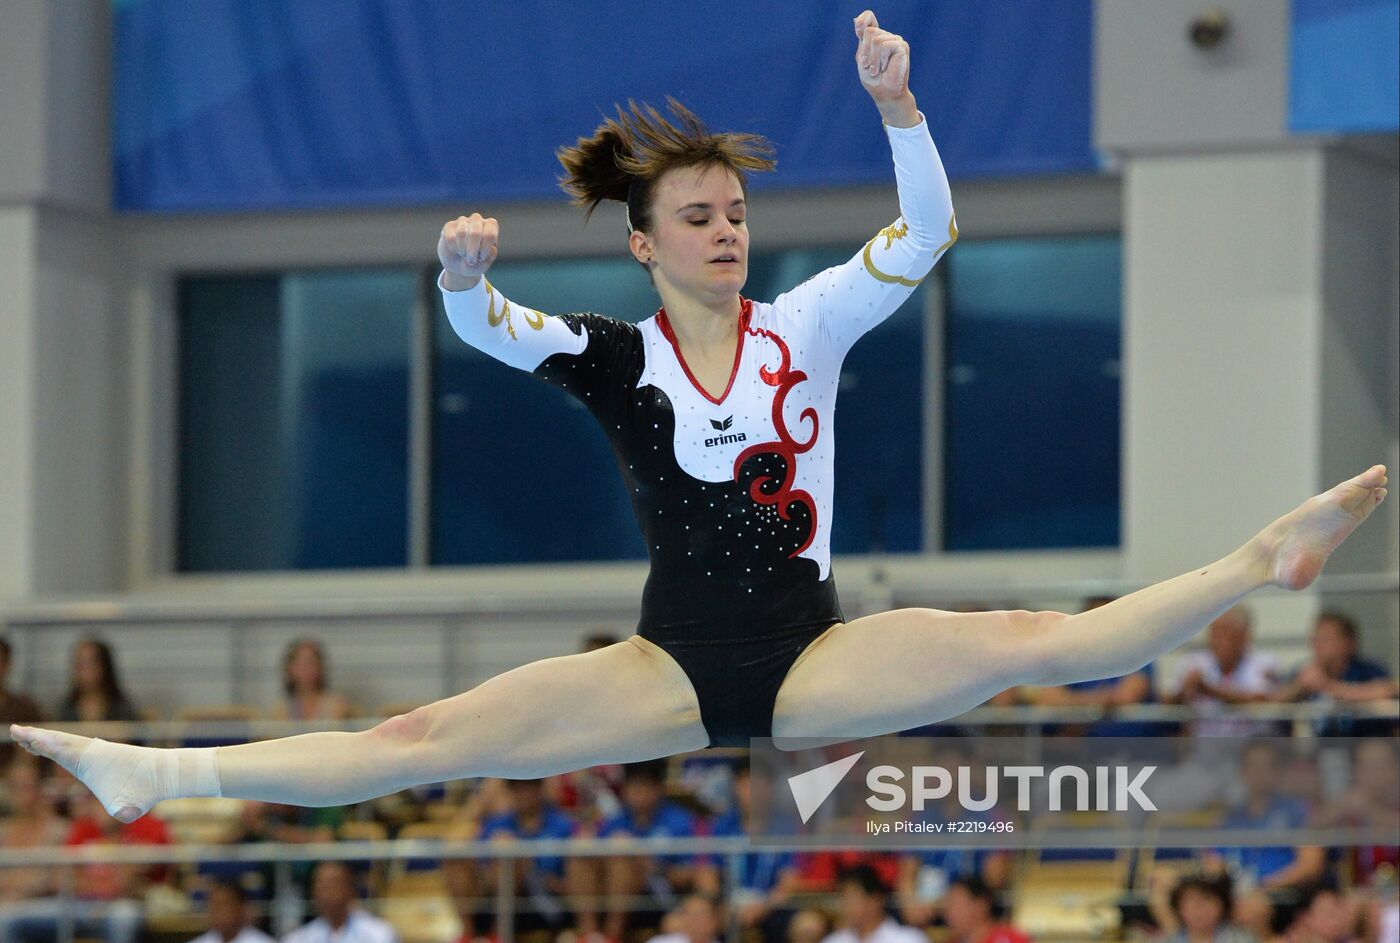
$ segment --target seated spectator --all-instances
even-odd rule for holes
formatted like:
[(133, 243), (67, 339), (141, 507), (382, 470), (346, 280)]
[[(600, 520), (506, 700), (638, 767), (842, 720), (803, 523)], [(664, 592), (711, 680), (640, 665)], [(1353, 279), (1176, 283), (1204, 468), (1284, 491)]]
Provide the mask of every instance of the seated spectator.
[[(1321, 828), (1339, 827), (1377, 830), (1376, 835), (1395, 834), (1400, 828), (1400, 771), (1400, 749), (1394, 739), (1377, 737), (1357, 742), (1353, 755), (1353, 784), (1322, 809), (1313, 824)], [(1392, 844), (1350, 847), (1352, 881), (1360, 885), (1369, 884), (1373, 875), (1379, 872), (1393, 874), (1400, 868), (1400, 849)]]
[[(69, 823), (55, 812), (42, 790), (38, 764), (20, 758), (7, 769), (6, 776), (11, 813), (0, 821), (0, 847), (9, 850), (57, 847), (62, 844), (68, 832)], [(57, 875), (54, 868), (38, 866), (0, 869), (0, 913), (17, 901), (50, 896), (57, 893)]]
[[(900, 917), (909, 926), (926, 927), (936, 918), (940, 902), (954, 878), (965, 876), (978, 876), (993, 888), (999, 890), (1005, 887), (1010, 875), (1011, 857), (1006, 851), (991, 849), (929, 847), (919, 851), (906, 851), (900, 855), (897, 885)], [(992, 813), (965, 810), (959, 802), (953, 790), (947, 796), (926, 805), (924, 811), (914, 814), (918, 820), (931, 822), (964, 821), (992, 821)], [(931, 765), (954, 771), (963, 766), (976, 766), (967, 750), (955, 739), (939, 743), (930, 761)]]
[(94, 637), (80, 640), (73, 650), (69, 693), (62, 704), (58, 717), (61, 722), (135, 721), (139, 719), (137, 710), (126, 696), (121, 686), (110, 646)]
[[(0, 637), (0, 723), (5, 724), (4, 729), (8, 729), (8, 725), (14, 723), (25, 725), (40, 723), (45, 719), (39, 705), (31, 697), (19, 692), (12, 691), (8, 684), (8, 675), (12, 661), (12, 649), (7, 639)], [(0, 743), (0, 768), (7, 769), (16, 756), (24, 754), (11, 742)]]
[[(303, 807), (250, 801), (245, 801), (241, 809), (238, 825), (230, 839), (232, 843), (281, 842), (291, 844), (307, 844), (335, 841), (338, 829), (348, 814), (345, 806)], [(303, 893), (309, 889), (314, 862), (302, 860), (291, 862), (289, 866), (291, 876)], [(269, 866), (264, 874), (270, 883), (273, 876)]]
[(653, 937), (649, 943), (718, 943), (723, 922), (722, 908), (716, 898), (702, 894), (691, 894), (684, 898), (673, 915), (674, 931)]
[(872, 867), (860, 865), (842, 872), (839, 879), (840, 897), (839, 902), (840, 928), (825, 938), (824, 943), (927, 943), (927, 938), (921, 931), (900, 924), (887, 914), (887, 904), (891, 887)]
[[(745, 928), (759, 927), (766, 939), (781, 939), (792, 913), (788, 902), (799, 884), (795, 856), (792, 852), (752, 851), (742, 855), (738, 884), (728, 888), (728, 905), (737, 910), (740, 925)], [(740, 837), (752, 834), (753, 813), (755, 800), (765, 809), (770, 801), (768, 776), (760, 770), (756, 783), (749, 764), (740, 764), (734, 771), (735, 804), (731, 812), (715, 820), (710, 829), (711, 836)], [(723, 857), (707, 861), (697, 877), (697, 884), (707, 893), (717, 893), (722, 883)]]
[(1301, 906), (1284, 936), (1289, 943), (1362, 943), (1363, 938), (1360, 932), (1361, 914), (1354, 901), (1346, 897), (1333, 884), (1322, 882), (1306, 888)]
[(830, 921), (822, 911), (808, 909), (799, 911), (793, 915), (784, 938), (789, 943), (821, 943), (831, 931)]
[(796, 861), (798, 874), (796, 890), (800, 893), (821, 893), (838, 889), (842, 873), (863, 866), (871, 868), (883, 884), (891, 888), (896, 886), (899, 873), (899, 859), (895, 853), (846, 849), (797, 854)]
[(327, 660), (320, 641), (304, 638), (292, 642), (286, 650), (283, 662), (283, 684), (286, 700), (273, 711), (274, 715), (282, 719), (308, 721), (337, 721), (349, 718), (353, 711), (348, 699), (329, 688)]
[[(169, 870), (163, 866), (154, 867), (108, 863), (96, 863), (76, 866), (72, 898), (40, 898), (25, 900), (6, 908), (0, 920), (0, 940), (55, 939), (64, 917), (72, 917), (76, 936), (97, 937), (108, 943), (134, 943), (144, 917), (139, 900), (149, 884)], [(75, 792), (75, 817), (64, 843), (72, 847), (93, 844), (169, 844), (169, 837), (163, 822), (152, 813), (126, 825), (110, 817), (88, 790), (82, 789)]]
[(312, 904), (318, 916), (309, 923), (295, 930), (284, 938), (284, 943), (398, 943), (397, 934), (391, 925), (358, 907), (356, 878), (348, 863), (341, 861), (320, 861), (315, 868), (312, 884)]
[(1164, 935), (1164, 943), (1253, 943), (1255, 937), (1245, 930), (1229, 923), (1233, 908), (1231, 879), (1226, 875), (1208, 876), (1204, 874), (1189, 874), (1177, 880), (1166, 899), (1154, 893), (1150, 905), (1152, 914)]
[[(565, 897), (568, 888), (566, 859), (556, 856), (515, 859), (515, 890), (518, 900), (514, 929), (518, 935), (547, 929), (556, 933), (564, 928), (569, 917)], [(510, 798), (510, 810), (484, 819), (478, 838), (484, 841), (504, 841), (559, 840), (574, 837), (576, 826), (564, 813), (545, 801), (542, 780), (506, 780)], [(443, 860), (442, 868), (450, 895), (456, 900), (467, 940), (482, 934), (483, 918), (477, 912), (476, 902), (494, 895), (498, 880), (496, 861)], [(500, 935), (499, 926), (492, 931)]]
[(1276, 734), (1276, 725), (1268, 721), (1229, 715), (1231, 706), (1271, 701), (1280, 684), (1280, 670), (1273, 655), (1250, 649), (1251, 613), (1243, 604), (1231, 608), (1211, 622), (1207, 631), (1207, 649), (1186, 652), (1179, 661), (1177, 681), (1164, 699), (1168, 703), (1194, 705), (1205, 717), (1191, 723), (1190, 734), (1199, 737), (1233, 736), (1242, 737)]
[[(625, 899), (646, 892), (654, 904), (648, 915), (655, 920), (678, 903), (677, 893), (694, 889), (697, 870), (695, 856), (667, 855), (650, 857), (617, 856), (605, 859), (602, 879), (610, 904), (603, 932), (610, 940), (621, 940), (628, 923)], [(624, 769), (621, 813), (601, 824), (597, 831), (598, 837), (695, 837), (698, 833), (698, 824), (692, 814), (664, 797), (665, 760), (627, 764)], [(579, 892), (594, 897), (599, 883), (597, 870), (581, 862)], [(589, 914), (579, 914), (580, 931), (592, 932), (597, 926)]]
[(972, 876), (954, 879), (945, 897), (943, 906), (944, 916), (949, 932), (946, 943), (1030, 943), (1030, 937), (1008, 924), (999, 922), (1002, 914), (994, 892), (982, 879)]
[(210, 930), (193, 939), (190, 943), (273, 943), (273, 938), (254, 927), (247, 894), (237, 882), (225, 881), (216, 883), (210, 888), (207, 898), (207, 911)]
[[(1302, 827), (1306, 821), (1306, 811), (1301, 804), (1280, 794), (1281, 764), (1277, 745), (1271, 740), (1257, 740), (1248, 744), (1241, 753), (1240, 777), (1246, 791), (1244, 802), (1227, 812), (1218, 826), (1225, 829), (1279, 830)], [(1236, 878), (1269, 890), (1306, 885), (1321, 878), (1325, 865), (1324, 850), (1317, 847), (1299, 847), (1273, 846), (1218, 849), (1207, 860), (1232, 866)]]
[[(1400, 688), (1383, 665), (1358, 655), (1358, 635), (1355, 623), (1348, 615), (1330, 609), (1319, 614), (1315, 621), (1311, 638), (1312, 657), (1275, 696), (1281, 701), (1324, 700), (1353, 703), (1393, 698), (1400, 694)], [(1321, 719), (1315, 723), (1318, 736), (1387, 736), (1391, 731), (1394, 722), (1382, 719), (1364, 719), (1338, 717)]]
[[(1021, 689), (1021, 696), (1027, 703), (1049, 707), (1097, 706), (1110, 709), (1151, 702), (1153, 698), (1153, 666), (1149, 664), (1135, 672), (1124, 676), (1077, 682), (1060, 686)], [(1161, 734), (1161, 727), (1145, 721), (1125, 721), (1108, 719), (1086, 726), (1080, 725), (1061, 726), (1052, 732), (1057, 736), (1140, 737)], [(1083, 611), (1090, 611), (1114, 601), (1114, 597), (1091, 597), (1085, 601)]]

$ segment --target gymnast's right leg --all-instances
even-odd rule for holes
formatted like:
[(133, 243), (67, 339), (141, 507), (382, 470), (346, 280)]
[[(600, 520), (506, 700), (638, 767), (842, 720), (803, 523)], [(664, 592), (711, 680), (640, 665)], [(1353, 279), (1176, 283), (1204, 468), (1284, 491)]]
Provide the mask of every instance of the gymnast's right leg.
[(641, 761), (704, 748), (709, 742), (691, 683), (673, 659), (650, 641), (636, 636), (596, 651), (541, 660), (501, 674), (468, 691), (390, 719), (365, 732), (322, 732), (227, 747), (169, 750), (113, 744), (61, 732), (13, 725), (12, 737), (30, 752), (55, 760), (93, 790), (108, 812), (121, 821), (133, 821), (162, 799), (190, 796), (219, 796), (306, 806), (335, 806), (367, 800), (421, 784), (471, 777), (537, 778), (599, 764)]

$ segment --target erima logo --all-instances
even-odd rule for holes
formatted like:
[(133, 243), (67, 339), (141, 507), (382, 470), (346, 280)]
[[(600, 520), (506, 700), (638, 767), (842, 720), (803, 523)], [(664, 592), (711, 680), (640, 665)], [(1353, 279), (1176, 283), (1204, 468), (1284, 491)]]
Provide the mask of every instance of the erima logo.
[[(716, 445), (747, 441), (745, 433), (722, 435), (706, 439), (704, 443), (706, 447), (711, 447)], [(710, 419), (713, 428), (722, 432), (732, 428), (733, 415), (722, 420)]]
[(802, 823), (806, 824), (810, 818), (864, 754), (864, 750), (841, 759), (806, 772), (788, 778), (788, 783), (793, 794)]

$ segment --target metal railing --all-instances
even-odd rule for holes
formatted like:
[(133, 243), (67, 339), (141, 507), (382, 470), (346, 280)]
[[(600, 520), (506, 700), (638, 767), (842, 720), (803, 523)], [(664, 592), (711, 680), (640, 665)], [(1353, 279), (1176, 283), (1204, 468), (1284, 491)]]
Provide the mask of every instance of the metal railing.
[[(938, 726), (974, 727), (995, 726), (1018, 726), (1032, 734), (1045, 726), (1065, 724), (1090, 724), (1103, 721), (1121, 721), (1172, 724), (1203, 720), (1247, 720), (1292, 722), (1306, 733), (1309, 725), (1330, 720), (1347, 719), (1400, 720), (1400, 698), (1359, 702), (1314, 701), (1294, 703), (1262, 703), (1231, 705), (1225, 712), (1212, 708), (1208, 713), (1193, 705), (1139, 704), (1116, 706), (984, 706), (938, 722)], [(131, 722), (44, 723), (44, 727), (112, 740), (155, 742), (194, 741), (252, 741), (322, 731), (364, 731), (387, 719), (380, 715), (337, 721), (296, 721), (265, 719), (211, 720), (167, 720)], [(0, 731), (0, 741), (9, 740), (8, 729)], [(706, 750), (706, 755), (718, 755), (716, 750)]]
[[(752, 852), (748, 837), (701, 837), (693, 838), (590, 838), (498, 841), (414, 839), (293, 844), (275, 843), (166, 845), (162, 846), (89, 846), (16, 850), (0, 848), (0, 869), (16, 867), (61, 867), (60, 900), (76, 901), (74, 866), (97, 864), (128, 865), (194, 864), (212, 861), (272, 865), (274, 878), (270, 902), (275, 936), (289, 933), (299, 923), (300, 900), (296, 897), (292, 866), (302, 862), (341, 861), (393, 862), (425, 859), (502, 862), (520, 859), (676, 855), (703, 855), (721, 858), (727, 887), (740, 887), (744, 856)], [(1313, 829), (1307, 827), (1272, 829), (1209, 829), (1192, 836), (1221, 846), (1312, 846), (1336, 847), (1375, 843), (1375, 832), (1359, 828)], [(515, 943), (514, 921), (521, 909), (515, 895), (514, 869), (498, 866), (491, 913), (498, 919), (499, 943)], [(1051, 833), (1029, 847), (1071, 847), (1088, 832), (1081, 830)], [(812, 845), (764, 839), (763, 851), (819, 851)], [(73, 943), (75, 920), (67, 908), (59, 923), (59, 943)], [(741, 931), (736, 908), (729, 909), (725, 943), (738, 943)], [(582, 898), (563, 894), (573, 901), (604, 910), (618, 898)], [(1145, 891), (1124, 887), (1118, 903), (1142, 903)], [(631, 898), (625, 903), (651, 905), (652, 898)], [(959, 843), (944, 841), (940, 848), (958, 848)]]

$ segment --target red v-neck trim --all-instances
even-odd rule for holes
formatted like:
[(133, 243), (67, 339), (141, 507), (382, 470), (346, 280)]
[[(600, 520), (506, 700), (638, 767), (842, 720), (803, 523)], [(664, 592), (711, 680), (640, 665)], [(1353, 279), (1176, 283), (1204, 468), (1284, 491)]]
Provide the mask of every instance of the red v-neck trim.
[(741, 297), (741, 312), (738, 324), (738, 340), (733, 365), (727, 386), (721, 396), (717, 399), (710, 395), (699, 383), (686, 362), (663, 306), (658, 311), (656, 316), (658, 325), (663, 335), (671, 345), (677, 359), (693, 387), (712, 404), (722, 404), (732, 388), (739, 369), (747, 327), (751, 317), (752, 301)]

